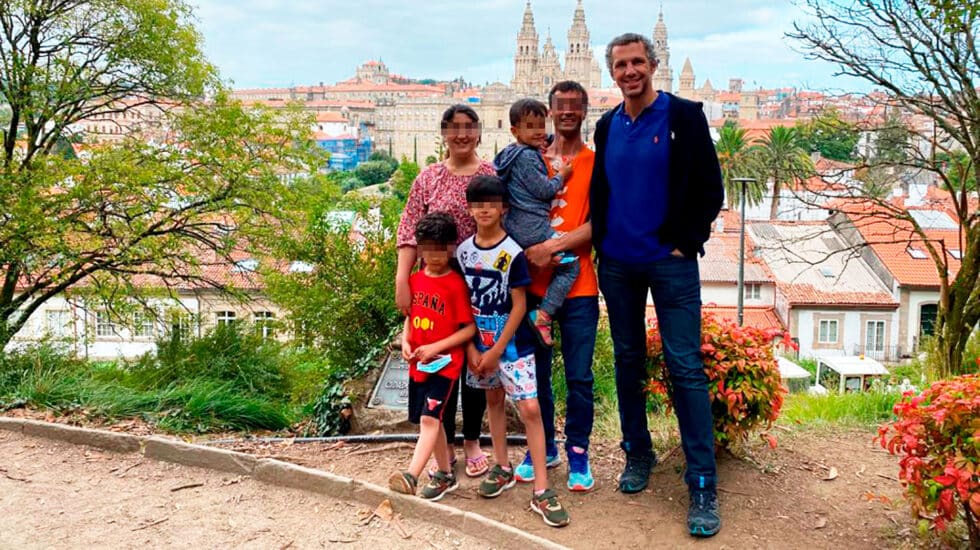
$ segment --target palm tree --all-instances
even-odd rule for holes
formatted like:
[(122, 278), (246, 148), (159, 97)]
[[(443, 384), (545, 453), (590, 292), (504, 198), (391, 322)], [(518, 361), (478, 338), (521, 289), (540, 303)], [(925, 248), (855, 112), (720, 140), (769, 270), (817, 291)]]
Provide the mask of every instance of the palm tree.
[(773, 183), (773, 195), (770, 213), (770, 220), (777, 219), (781, 187), (807, 177), (814, 171), (813, 164), (796, 128), (778, 126), (770, 129), (767, 135), (756, 141), (757, 147), (754, 154), (756, 162)]
[(754, 205), (760, 203), (763, 197), (765, 186), (765, 181), (760, 175), (753, 153), (756, 147), (750, 144), (746, 137), (747, 129), (738, 128), (737, 123), (729, 121), (722, 126), (719, 139), (715, 145), (724, 180), (728, 208), (733, 209), (739, 205), (741, 189), (738, 183), (733, 182), (733, 178), (746, 177), (754, 177), (757, 181), (746, 188), (747, 205)]

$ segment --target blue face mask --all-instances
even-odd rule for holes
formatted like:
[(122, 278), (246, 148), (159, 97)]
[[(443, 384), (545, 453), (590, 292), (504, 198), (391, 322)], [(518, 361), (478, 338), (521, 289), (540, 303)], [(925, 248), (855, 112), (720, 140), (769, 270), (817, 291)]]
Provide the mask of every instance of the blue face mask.
[(452, 360), (450, 355), (437, 355), (432, 360), (427, 363), (418, 362), (417, 368), (420, 372), (429, 373), (433, 373), (437, 372), (449, 364)]

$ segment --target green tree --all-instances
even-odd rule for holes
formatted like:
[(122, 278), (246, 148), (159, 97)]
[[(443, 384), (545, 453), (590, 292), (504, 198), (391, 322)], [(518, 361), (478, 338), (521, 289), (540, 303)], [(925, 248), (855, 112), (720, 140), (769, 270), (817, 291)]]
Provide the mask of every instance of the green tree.
[(387, 160), (375, 160), (360, 163), (354, 170), (353, 173), (364, 185), (374, 185), (386, 182), (391, 176), (397, 167), (397, 162), (393, 167)]
[(770, 220), (777, 219), (781, 189), (785, 186), (808, 177), (813, 171), (813, 165), (808, 153), (803, 146), (796, 128), (778, 126), (770, 129), (766, 135), (756, 141), (755, 160), (771, 182), (773, 191), (770, 213)]
[(754, 162), (753, 147), (746, 138), (747, 130), (738, 127), (736, 123), (727, 123), (721, 127), (719, 139), (715, 146), (717, 152), (725, 186), (728, 208), (732, 209), (740, 205), (741, 189), (741, 184), (731, 181), (735, 178), (756, 178), (756, 183), (747, 185), (745, 190), (748, 205), (755, 205), (762, 201), (765, 189), (765, 179), (758, 169), (758, 164)]
[(898, 113), (892, 110), (883, 124), (874, 130), (875, 142), (875, 149), (874, 156), (871, 160), (872, 164), (898, 166), (910, 161), (914, 153), (910, 151), (911, 139), (911, 133), (907, 126)]
[(811, 120), (797, 124), (801, 142), (806, 149), (811, 152), (819, 152), (822, 157), (833, 160), (849, 162), (854, 160), (855, 150), (859, 137), (859, 132), (856, 126), (842, 119), (838, 110), (832, 106), (824, 109)]
[[(246, 233), (255, 244), (281, 227), (286, 218), (283, 176), (313, 172), (320, 162), (306, 136), (309, 118), (295, 111), (246, 110), (225, 97), (214, 69), (203, 57), (199, 35), (190, 23), (190, 8), (178, 0), (120, 0), (62, 1), (7, 0), (0, 10), (0, 103), (9, 106), (0, 158), (0, 351), (44, 302), (79, 285), (102, 300), (141, 293), (140, 281), (156, 276), (173, 292), (177, 286), (226, 288), (226, 282), (211, 278), (203, 263), (216, 259), (230, 261)], [(83, 160), (59, 153), (58, 146), (82, 120), (109, 116), (153, 105), (163, 110), (161, 121), (171, 139), (151, 144), (134, 136), (117, 145), (93, 147)]]
[[(915, 137), (932, 145), (929, 152), (909, 146), (897, 164), (914, 164), (918, 169), (931, 170), (940, 181), (940, 187), (949, 193), (948, 202), (959, 225), (959, 270), (953, 273), (946, 248), (950, 243), (932, 241), (906, 209), (885, 201), (877, 201), (872, 213), (854, 210), (853, 216), (873, 216), (893, 225), (899, 223), (912, 229), (909, 238), (920, 242), (935, 263), (940, 289), (939, 309), (934, 327), (934, 343), (940, 358), (939, 375), (946, 376), (963, 372), (963, 351), (980, 318), (980, 218), (975, 213), (980, 194), (971, 184), (980, 176), (980, 93), (976, 79), (980, 71), (980, 51), (977, 47), (977, 37), (980, 33), (980, 7), (973, 0), (931, 0), (924, 2), (905, 0), (858, 0), (851, 2), (820, 0), (805, 0), (806, 22), (797, 24), (789, 36), (799, 42), (810, 57), (835, 64), (840, 74), (858, 78), (884, 92), (883, 107), (909, 114), (931, 122), (929, 130)], [(951, 165), (937, 161), (941, 154), (962, 154), (963, 161)], [(886, 139), (884, 144), (904, 142), (900, 139)], [(895, 127), (897, 135), (912, 130)]]

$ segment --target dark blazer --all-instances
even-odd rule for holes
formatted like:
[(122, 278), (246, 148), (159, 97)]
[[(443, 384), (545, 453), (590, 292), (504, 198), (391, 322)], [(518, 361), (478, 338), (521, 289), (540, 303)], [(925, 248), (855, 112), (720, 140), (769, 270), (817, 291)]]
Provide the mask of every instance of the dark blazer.
[[(707, 121), (702, 110), (702, 103), (688, 100), (670, 94), (668, 121), (671, 134), (667, 216), (658, 233), (661, 242), (670, 243), (690, 258), (705, 254), (703, 244), (708, 240), (712, 223), (720, 211), (724, 196), (721, 172), (716, 152), (710, 136)], [(591, 180), (590, 201), (592, 228), (592, 240), (601, 261), (602, 253), (601, 245), (606, 234), (610, 187), (605, 167), (605, 154), (611, 118), (618, 108), (614, 108), (603, 115), (597, 123), (594, 137), (596, 158)]]

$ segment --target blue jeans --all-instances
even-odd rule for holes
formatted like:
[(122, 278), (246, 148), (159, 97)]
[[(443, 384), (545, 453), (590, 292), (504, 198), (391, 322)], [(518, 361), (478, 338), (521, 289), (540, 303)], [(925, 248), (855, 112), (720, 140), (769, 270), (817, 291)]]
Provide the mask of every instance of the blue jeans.
[(689, 486), (715, 487), (717, 476), (714, 449), (713, 423), (707, 378), (701, 357), (701, 306), (699, 273), (697, 259), (671, 257), (662, 260), (638, 265), (619, 262), (605, 258), (601, 259), (598, 270), (600, 288), (606, 302), (614, 348), (617, 391), (624, 450), (628, 453), (644, 455), (652, 453), (652, 444), (647, 424), (645, 385), (648, 379), (645, 316), (648, 291), (652, 294), (672, 390), (672, 402), (680, 427), (681, 441), (687, 464), (685, 479)]
[[(587, 450), (593, 426), (594, 414), (593, 375), (592, 366), (599, 312), (597, 296), (567, 298), (554, 317), (561, 334), (561, 345), (567, 389), (565, 433), (566, 439), (565, 448), (579, 447)], [(546, 446), (550, 454), (555, 452), (555, 406), (551, 379), (552, 367), (552, 349), (536, 345), (535, 356), (538, 387), (538, 400), (543, 420)], [(529, 294), (529, 309), (537, 307), (541, 299)]]

